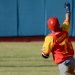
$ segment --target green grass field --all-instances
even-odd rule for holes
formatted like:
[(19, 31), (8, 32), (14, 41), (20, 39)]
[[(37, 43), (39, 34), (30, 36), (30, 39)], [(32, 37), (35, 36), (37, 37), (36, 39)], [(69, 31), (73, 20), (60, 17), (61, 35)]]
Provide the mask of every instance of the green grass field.
[[(51, 54), (49, 59), (43, 59), (41, 56), (41, 54), (42, 42), (0, 42), (0, 75), (59, 75), (59, 72), (57, 67), (52, 60), (52, 57)], [(75, 43), (73, 42), (74, 50), (75, 48)]]

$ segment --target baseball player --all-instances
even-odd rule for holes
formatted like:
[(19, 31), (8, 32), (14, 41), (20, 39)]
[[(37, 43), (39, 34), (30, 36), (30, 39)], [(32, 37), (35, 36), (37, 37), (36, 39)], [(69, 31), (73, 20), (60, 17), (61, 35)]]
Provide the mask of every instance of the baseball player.
[(66, 8), (66, 12), (65, 19), (61, 27), (60, 26), (58, 19), (56, 17), (52, 17), (48, 19), (48, 27), (51, 31), (53, 33), (48, 34), (45, 38), (45, 40), (43, 44), (42, 51), (42, 57), (47, 58), (48, 58), (50, 53), (52, 53), (54, 62), (57, 64), (60, 72), (60, 75), (75, 75), (74, 73), (75, 67), (74, 52), (71, 41), (70, 42), (69, 35), (70, 21), (70, 3), (66, 3), (65, 8)]

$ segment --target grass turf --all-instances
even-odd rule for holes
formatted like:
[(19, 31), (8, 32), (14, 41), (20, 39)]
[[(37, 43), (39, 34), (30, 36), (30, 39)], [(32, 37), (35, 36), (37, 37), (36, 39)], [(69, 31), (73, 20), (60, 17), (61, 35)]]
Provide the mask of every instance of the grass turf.
[[(51, 54), (49, 59), (43, 59), (41, 56), (41, 52), (42, 42), (30, 42), (26, 43), (28, 42), (22, 42), (24, 43), (20, 42), (16, 43), (17, 42), (1, 42), (0, 45), (0, 75), (59, 75), (59, 72), (57, 67), (52, 60), (52, 58)], [(74, 41), (73, 43), (73, 47), (75, 45)], [(75, 47), (74, 48), (75, 50)]]

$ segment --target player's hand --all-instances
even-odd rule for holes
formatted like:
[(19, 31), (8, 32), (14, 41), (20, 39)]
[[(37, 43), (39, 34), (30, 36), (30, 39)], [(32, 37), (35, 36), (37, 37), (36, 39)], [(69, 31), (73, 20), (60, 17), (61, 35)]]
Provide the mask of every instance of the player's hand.
[(48, 59), (49, 55), (42, 53), (42, 57), (46, 59), (47, 57)]
[(70, 13), (70, 3), (65, 3), (65, 8), (67, 13)]
[(41, 54), (43, 58), (48, 58), (49, 56), (49, 54), (44, 50), (42, 50)]

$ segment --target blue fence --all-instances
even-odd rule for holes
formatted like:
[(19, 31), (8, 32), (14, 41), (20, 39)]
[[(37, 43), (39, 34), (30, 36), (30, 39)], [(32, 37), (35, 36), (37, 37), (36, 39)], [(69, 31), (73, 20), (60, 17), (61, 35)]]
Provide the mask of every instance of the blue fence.
[(35, 36), (42, 35), (46, 35), (50, 32), (49, 31), (47, 28), (47, 19), (52, 16), (54, 16), (58, 17), (59, 20), (61, 24), (62, 24), (65, 17), (65, 13), (64, 4), (66, 2), (70, 2), (71, 6), (71, 25), (70, 36), (75, 36), (75, 20), (74, 22), (75, 18), (75, 8), (74, 10), (75, 6), (75, 1), (73, 0), (57, 0), (57, 2), (54, 1), (56, 0), (0, 0), (0, 34), (1, 38), (3, 35), (4, 37), (7, 36)]
[(17, 13), (16, 8), (17, 10), (16, 4), (17, 4), (16, 0), (0, 0), (0, 36), (16, 36), (17, 34), (17, 14), (16, 16)]

